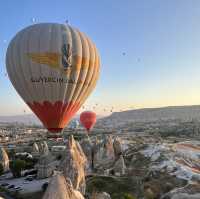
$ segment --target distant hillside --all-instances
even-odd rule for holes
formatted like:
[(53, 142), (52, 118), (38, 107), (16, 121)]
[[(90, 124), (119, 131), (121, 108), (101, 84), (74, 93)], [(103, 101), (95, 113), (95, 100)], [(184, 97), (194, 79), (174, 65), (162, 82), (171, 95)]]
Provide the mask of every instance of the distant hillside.
[(31, 114), (27, 114), (23, 115), (9, 116), (0, 116), (0, 123), (14, 123), (18, 122), (16, 123), (27, 124), (41, 124), (37, 117), (35, 115)]
[[(97, 126), (100, 125), (113, 125), (118, 126), (125, 123), (130, 122), (148, 122), (162, 120), (184, 120), (184, 121), (193, 119), (198, 120), (200, 121), (200, 105), (196, 105), (192, 106), (176, 106), (160, 108), (148, 108), (132, 110), (121, 112), (116, 112), (107, 117), (102, 118), (99, 116), (97, 117), (102, 119), (98, 119)], [(26, 124), (42, 124), (34, 114), (24, 114), (26, 115), (6, 116), (0, 116), (0, 123), (14, 123), (14, 122)], [(78, 119), (79, 115), (77, 115), (73, 118)]]
[(99, 120), (98, 124), (111, 125), (116, 125), (116, 126), (129, 122), (146, 122), (162, 120), (170, 120), (168, 119), (177, 120), (175, 119), (182, 120), (189, 120), (193, 119), (200, 120), (200, 105), (196, 105), (192, 106), (175, 106), (159, 108), (148, 108), (132, 110), (121, 112), (116, 112), (107, 117), (104, 118)]
[[(41, 125), (41, 123), (39, 119), (33, 114), (24, 114), (26, 115), (22, 115), (8, 116), (0, 116), (0, 123), (18, 123), (28, 125), (36, 124), (37, 125)], [(72, 120), (75, 119), (75, 120), (79, 120), (79, 116), (81, 116), (77, 114), (77, 115), (74, 116)], [(101, 118), (102, 116), (97, 115), (97, 118)]]

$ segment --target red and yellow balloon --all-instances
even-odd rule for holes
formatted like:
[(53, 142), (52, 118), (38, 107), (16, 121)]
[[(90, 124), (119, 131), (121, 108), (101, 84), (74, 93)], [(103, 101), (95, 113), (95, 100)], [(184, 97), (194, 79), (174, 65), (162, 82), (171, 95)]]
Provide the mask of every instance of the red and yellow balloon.
[(99, 75), (100, 63), (99, 55), (97, 49), (92, 41), (83, 33), (79, 31), (79, 30), (68, 25), (53, 23), (43, 23), (41, 24), (35, 24), (24, 29), (17, 34), (10, 43), (6, 55), (6, 64), (8, 75), (13, 85), (19, 94), (38, 117), (47, 129), (52, 132), (59, 132), (63, 129), (85, 101), (95, 87)]

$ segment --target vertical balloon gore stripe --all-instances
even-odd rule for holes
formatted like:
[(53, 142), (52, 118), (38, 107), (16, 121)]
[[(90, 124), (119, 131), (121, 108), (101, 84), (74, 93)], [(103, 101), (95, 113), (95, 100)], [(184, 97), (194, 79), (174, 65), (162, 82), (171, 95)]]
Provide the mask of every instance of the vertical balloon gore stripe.
[[(73, 102), (63, 103), (62, 101), (58, 101), (54, 103), (52, 103), (48, 101), (44, 101), (43, 103), (36, 102), (32, 103), (27, 102), (28, 105), (42, 122), (45, 127), (51, 132), (61, 132), (64, 127), (66, 126), (77, 111), (79, 109), (80, 105), (79, 103)], [(62, 121), (59, 119), (62, 118)]]

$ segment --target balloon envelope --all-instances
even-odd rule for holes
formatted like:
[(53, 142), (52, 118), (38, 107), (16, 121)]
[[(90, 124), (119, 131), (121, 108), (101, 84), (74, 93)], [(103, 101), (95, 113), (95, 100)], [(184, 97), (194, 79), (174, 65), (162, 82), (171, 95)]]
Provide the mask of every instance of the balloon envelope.
[(80, 118), (80, 120), (81, 124), (87, 129), (88, 133), (95, 124), (96, 122), (96, 114), (94, 112), (90, 111), (85, 111), (81, 113)]
[(36, 24), (26, 28), (19, 32), (10, 43), (6, 55), (6, 64), (8, 75), (13, 85), (19, 94), (38, 117), (49, 131), (54, 132), (60, 132), (80, 108), (94, 88), (96, 84), (99, 74), (99, 68), (100, 62), (97, 50), (93, 42), (83, 33), (78, 30), (67, 25), (52, 23), (45, 23), (41, 24)]

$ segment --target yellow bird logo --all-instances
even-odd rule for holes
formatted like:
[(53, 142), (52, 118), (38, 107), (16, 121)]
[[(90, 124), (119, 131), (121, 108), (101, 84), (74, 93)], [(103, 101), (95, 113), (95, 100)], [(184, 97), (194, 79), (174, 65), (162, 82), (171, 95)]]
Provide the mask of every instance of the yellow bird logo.
[(72, 53), (71, 49), (70, 44), (64, 44), (61, 49), (62, 53), (63, 54), (55, 53), (46, 52), (42, 53), (27, 53), (27, 56), (34, 62), (40, 64), (44, 64), (49, 66), (52, 68), (60, 70), (64, 72), (71, 68), (72, 66)]

